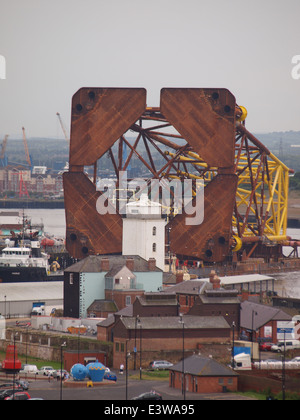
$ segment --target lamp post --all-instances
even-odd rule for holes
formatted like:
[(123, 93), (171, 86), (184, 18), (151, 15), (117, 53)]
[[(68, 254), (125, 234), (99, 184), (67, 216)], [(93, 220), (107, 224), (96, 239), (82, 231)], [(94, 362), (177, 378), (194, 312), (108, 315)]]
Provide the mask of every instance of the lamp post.
[(235, 354), (234, 355), (235, 339), (235, 322), (232, 323), (233, 335), (233, 340), (232, 338), (233, 343), (232, 348), (232, 369), (236, 368), (235, 367), (235, 362), (234, 358)]
[(15, 385), (16, 369), (15, 363), (16, 361), (16, 337), (18, 336), (18, 332), (16, 332), (13, 337), (14, 347), (14, 357), (13, 374), (13, 400), (15, 400)]
[(26, 345), (25, 350), (26, 354), (25, 358), (26, 356), (26, 366), (28, 362), (28, 331), (29, 325), (26, 325)]
[[(253, 363), (254, 359), (254, 318), (255, 314), (257, 317), (258, 313), (256, 311), (252, 310), (252, 341), (251, 339), (252, 343), (252, 356), (251, 358)], [(256, 329), (255, 330), (256, 332)]]
[(286, 360), (286, 331), (285, 329), (283, 330), (284, 334), (284, 350), (282, 362), (282, 397), (283, 401), (285, 401), (286, 381), (285, 362)]
[(139, 315), (137, 315), (135, 319), (135, 336), (134, 353), (134, 371), (136, 371), (137, 348), (137, 325), (140, 321), (139, 319)]
[(140, 330), (140, 380), (142, 380), (142, 325), (141, 320), (139, 317), (138, 322)]
[(63, 376), (62, 374), (63, 366), (63, 348), (66, 347), (66, 343), (65, 341), (62, 345), (61, 343), (61, 362), (60, 379), (60, 400), (62, 401), (63, 397), (62, 399), (62, 391), (63, 387), (62, 384), (63, 378), (62, 380)]
[(130, 352), (128, 352), (127, 348), (128, 340), (126, 340), (125, 353), (126, 351), (126, 364), (125, 362), (126, 368), (126, 402), (128, 399), (128, 360), (130, 356)]
[(185, 376), (185, 368), (184, 364), (185, 350), (185, 325), (183, 317), (183, 314), (180, 314), (180, 319), (179, 321), (182, 325), (182, 346), (183, 344), (182, 351), (182, 389), (183, 399), (186, 400), (186, 395)]

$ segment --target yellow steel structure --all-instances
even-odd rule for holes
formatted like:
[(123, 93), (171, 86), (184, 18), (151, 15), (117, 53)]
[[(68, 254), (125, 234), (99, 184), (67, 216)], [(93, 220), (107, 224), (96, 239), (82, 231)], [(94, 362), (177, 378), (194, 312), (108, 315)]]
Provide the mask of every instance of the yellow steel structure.
[[(266, 148), (253, 136), (248, 139), (249, 134), (242, 125), (237, 125), (237, 130), (235, 164), (235, 172), (238, 177), (238, 187), (236, 193), (236, 202), (232, 222), (233, 251), (238, 252), (244, 244), (263, 242), (267, 244), (283, 244), (288, 240), (287, 233), (289, 180), (290, 169)], [(169, 178), (187, 178), (195, 180), (202, 179), (206, 185), (218, 174), (218, 168), (209, 167), (207, 163), (196, 153), (187, 151), (184, 155), (178, 156), (175, 161), (186, 169), (181, 171), (179, 164), (177, 174), (162, 174)], [(164, 153), (172, 158), (177, 155), (167, 151)], [(245, 110), (242, 115), (247, 115)]]

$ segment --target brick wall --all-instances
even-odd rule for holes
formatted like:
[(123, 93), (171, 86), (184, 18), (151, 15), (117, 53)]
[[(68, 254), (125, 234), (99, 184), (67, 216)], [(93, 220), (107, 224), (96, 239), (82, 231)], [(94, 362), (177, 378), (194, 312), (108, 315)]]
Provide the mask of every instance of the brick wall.
[[(237, 391), (238, 383), (238, 377), (203, 377), (186, 374), (185, 379), (186, 391), (193, 392), (201, 394), (218, 393), (223, 392), (223, 387), (226, 387), (227, 390), (233, 392)], [(178, 389), (182, 389), (183, 381), (183, 376), (181, 372), (170, 372), (169, 386)]]

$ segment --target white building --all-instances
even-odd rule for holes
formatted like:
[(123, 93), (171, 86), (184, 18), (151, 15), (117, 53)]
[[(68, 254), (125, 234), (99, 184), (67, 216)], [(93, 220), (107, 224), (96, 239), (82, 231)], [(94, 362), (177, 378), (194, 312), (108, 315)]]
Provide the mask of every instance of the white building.
[(136, 202), (131, 202), (126, 205), (126, 216), (123, 220), (123, 255), (137, 255), (143, 258), (147, 261), (152, 258), (156, 259), (156, 266), (165, 272), (165, 221), (162, 217), (162, 209), (161, 204), (150, 201), (147, 195), (142, 195), (141, 199)]

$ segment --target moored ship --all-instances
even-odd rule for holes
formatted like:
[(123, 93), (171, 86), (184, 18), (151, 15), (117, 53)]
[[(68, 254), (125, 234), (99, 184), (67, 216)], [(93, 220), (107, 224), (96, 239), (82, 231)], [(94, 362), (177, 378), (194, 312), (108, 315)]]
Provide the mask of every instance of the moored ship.
[[(36, 234), (32, 234), (29, 236), (23, 236), (22, 238), (14, 236), (12, 239), (6, 239), (5, 243), (6, 247), (4, 248), (0, 257), (0, 283), (38, 282), (45, 281), (56, 281), (63, 280), (63, 274), (59, 272), (51, 273), (51, 268), (49, 262), (49, 255), (41, 251), (40, 243)], [(58, 269), (57, 265), (54, 269)]]

